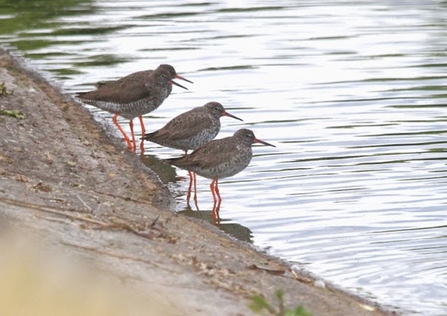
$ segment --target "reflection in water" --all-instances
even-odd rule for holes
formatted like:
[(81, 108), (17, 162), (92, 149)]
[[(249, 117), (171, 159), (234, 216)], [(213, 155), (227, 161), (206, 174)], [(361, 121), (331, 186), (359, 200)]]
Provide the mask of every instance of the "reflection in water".
[(241, 241), (252, 243), (252, 233), (250, 229), (239, 224), (230, 222), (230, 219), (223, 219), (214, 215), (215, 210), (214, 209), (210, 211), (195, 211), (190, 208), (185, 208), (183, 211), (179, 211), (179, 213), (187, 216), (207, 221), (214, 225), (229, 235)]
[[(397, 1), (277, 1), (274, 8), (268, 1), (220, 1), (195, 3), (184, 1), (143, 2), (117, 1), (0, 1), (0, 40), (17, 47), (39, 67), (53, 74), (69, 92), (88, 90), (98, 81), (115, 79), (142, 69), (152, 69), (162, 63), (173, 64), (196, 83), (189, 91), (174, 91), (159, 109), (144, 117), (149, 132), (157, 130), (178, 114), (210, 101), (219, 101), (232, 113), (245, 119), (243, 123), (226, 120), (217, 138), (228, 136), (243, 127), (253, 128), (258, 136), (278, 144), (278, 150), (256, 147), (254, 160), (242, 174), (221, 181), (224, 198), (219, 215), (250, 228), (256, 246), (269, 247), (275, 254), (293, 262), (306, 262), (306, 268), (347, 289), (409, 313), (428, 315), (445, 315), (445, 294), (447, 281), (445, 223), (447, 174), (446, 155), (446, 110), (447, 21), (445, 1), (405, 1), (405, 5)], [(179, 210), (186, 209), (187, 184), (176, 180), (176, 171), (159, 160), (179, 156), (176, 151), (147, 143), (146, 150), (151, 156), (142, 157), (179, 196)], [(199, 177), (197, 187), (201, 209), (212, 210), (209, 182)], [(91, 109), (95, 116), (110, 119), (110, 114)], [(178, 176), (187, 178), (187, 173), (177, 170)], [(221, 219), (221, 225), (227, 225), (229, 220)]]
[[(191, 209), (191, 197), (193, 194), (193, 200), (196, 211), (200, 211), (199, 207), (197, 189), (196, 185), (197, 183), (197, 176), (195, 173), (188, 171), (189, 179), (189, 184), (188, 189), (186, 195), (186, 199), (187, 209)], [(222, 200), (220, 199), (218, 200), (214, 199), (213, 205), (211, 213), (211, 216), (215, 224), (219, 224), (220, 222), (220, 208)], [(184, 180), (183, 178), (180, 179)]]
[(145, 156), (140, 156), (141, 162), (157, 174), (161, 181), (166, 184), (168, 183), (175, 182), (176, 180), (176, 173), (175, 168), (161, 160), (157, 156), (153, 155), (143, 155)]

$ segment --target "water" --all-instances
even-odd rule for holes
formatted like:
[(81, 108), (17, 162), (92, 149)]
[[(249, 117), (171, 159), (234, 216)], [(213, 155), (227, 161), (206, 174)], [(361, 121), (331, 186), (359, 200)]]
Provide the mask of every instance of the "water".
[[(2, 42), (18, 48), (37, 68), (47, 71), (69, 92), (90, 90), (97, 81), (117, 78), (138, 70), (154, 68), (161, 63), (172, 63), (180, 74), (195, 82), (187, 92), (175, 87), (168, 100), (156, 111), (146, 116), (146, 128), (151, 131), (161, 127), (173, 116), (212, 100), (219, 101), (244, 123), (223, 117), (220, 137), (228, 136), (241, 127), (253, 128), (257, 137), (274, 144), (277, 148), (255, 146), (253, 162), (243, 173), (219, 182), (223, 201), (220, 212), (222, 226), (261, 247), (268, 247), (272, 253), (297, 264), (350, 291), (375, 300), (407, 315), (447, 315), (447, 169), (446, 165), (447, 43), (447, 2), (443, 1), (228, 1), (210, 2), (188, 1), (124, 1), (112, 3), (105, 1), (43, 1), (21, 2), (0, 0), (0, 37)], [(185, 200), (186, 181), (169, 183), (178, 196), (178, 210), (197, 216), (208, 217), (213, 204), (208, 179), (198, 178), (200, 212), (188, 210)], [(181, 153), (153, 144), (146, 144), (147, 159), (172, 157)], [(111, 115), (91, 108), (97, 117), (109, 119)], [(177, 175), (186, 176), (185, 172), (178, 170)]]

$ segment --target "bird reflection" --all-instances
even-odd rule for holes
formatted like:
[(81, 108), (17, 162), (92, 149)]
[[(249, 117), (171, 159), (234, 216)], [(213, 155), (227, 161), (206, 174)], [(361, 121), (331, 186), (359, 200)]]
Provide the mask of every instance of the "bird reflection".
[(214, 202), (212, 212), (212, 216), (216, 221), (220, 221), (220, 213), (219, 215), (221, 203), (221, 199), (216, 202), (216, 199)]
[(161, 181), (165, 184), (173, 182), (177, 181), (176, 180), (176, 172), (174, 168), (167, 164), (162, 160), (158, 157), (154, 155), (141, 155), (140, 158), (141, 162), (150, 169), (156, 173)]
[(224, 232), (233, 237), (241, 241), (252, 243), (252, 231), (246, 227), (239, 224), (235, 223), (230, 219), (223, 219), (219, 217), (216, 218), (213, 212), (218, 214), (218, 210), (216, 213), (213, 205), (213, 209), (209, 211), (197, 211), (193, 210), (189, 207), (185, 207), (183, 211), (177, 212), (180, 214), (199, 219), (207, 221), (214, 225)]

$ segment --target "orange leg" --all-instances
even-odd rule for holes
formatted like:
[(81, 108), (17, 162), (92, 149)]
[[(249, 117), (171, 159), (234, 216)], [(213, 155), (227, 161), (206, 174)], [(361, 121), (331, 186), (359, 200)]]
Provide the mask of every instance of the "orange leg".
[(221, 197), (219, 193), (218, 184), (218, 179), (213, 179), (210, 185), (210, 187), (213, 197), (213, 199), (215, 203), (217, 202), (221, 202)]
[(187, 205), (190, 206), (189, 201), (190, 203), (191, 194), (193, 186), (194, 188), (194, 198), (195, 205), (198, 211), (197, 193), (196, 176), (196, 175), (194, 172), (188, 171), (189, 176), (190, 180), (188, 189), (187, 198)]
[[(189, 204), (191, 195), (192, 181), (193, 181), (192, 176), (192, 172), (188, 170), (188, 172), (190, 180), (188, 189), (187, 198), (187, 206), (190, 207), (190, 202)], [(188, 150), (185, 150), (185, 157), (187, 154)]]
[(197, 186), (196, 173), (192, 173), (194, 186), (194, 199), (195, 205), (198, 211), (197, 193)]
[(220, 218), (219, 214), (221, 202), (222, 200), (219, 192), (218, 185), (218, 179), (215, 179), (211, 182), (210, 187), (213, 197), (214, 202), (213, 204), (213, 208), (211, 214), (215, 222), (216, 225), (220, 222)]
[(212, 182), (210, 184), (210, 188), (213, 198), (214, 203), (216, 203), (216, 200), (214, 190), (214, 181), (216, 180), (212, 180)]
[[(190, 201), (192, 189), (193, 186), (194, 188), (194, 199), (195, 205), (197, 210), (199, 210), (198, 206), (197, 197), (197, 185), (196, 174), (193, 172), (188, 170), (189, 177), (190, 179), (187, 196), (187, 204), (189, 208), (190, 206)], [(188, 150), (185, 150), (185, 157), (187, 154)]]
[(187, 197), (187, 203), (188, 207), (190, 206), (189, 202), (190, 202), (191, 195), (191, 191), (193, 182), (192, 174), (194, 174), (190, 171), (188, 171), (188, 172), (190, 179), (188, 190)]
[(114, 123), (117, 127), (124, 137), (126, 143), (129, 149), (131, 149), (133, 148), (129, 138), (125, 132), (119, 124), (117, 120), (117, 118), (120, 114), (121, 113), (116, 113), (112, 118), (112, 119)]
[(142, 134), (142, 139), (140, 144), (141, 154), (142, 156), (144, 153), (144, 136), (146, 131), (145, 128), (143, 120), (143, 118), (140, 114), (140, 116), (138, 116), (140, 123)]
[(135, 152), (136, 150), (136, 143), (135, 136), (133, 128), (133, 120), (130, 120), (129, 124), (131, 132), (132, 142), (132, 146), (131, 150)]
[(222, 200), (220, 194), (218, 186), (218, 179), (216, 179), (215, 182), (215, 192), (218, 198), (218, 200), (219, 204), (220, 204)]

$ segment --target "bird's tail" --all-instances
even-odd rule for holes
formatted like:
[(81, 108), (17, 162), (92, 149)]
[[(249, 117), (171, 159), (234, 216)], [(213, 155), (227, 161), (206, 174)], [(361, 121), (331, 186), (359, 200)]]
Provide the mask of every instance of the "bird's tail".
[(158, 131), (156, 131), (154, 132), (145, 134), (141, 139), (148, 140), (146, 141), (151, 141), (158, 133)]

